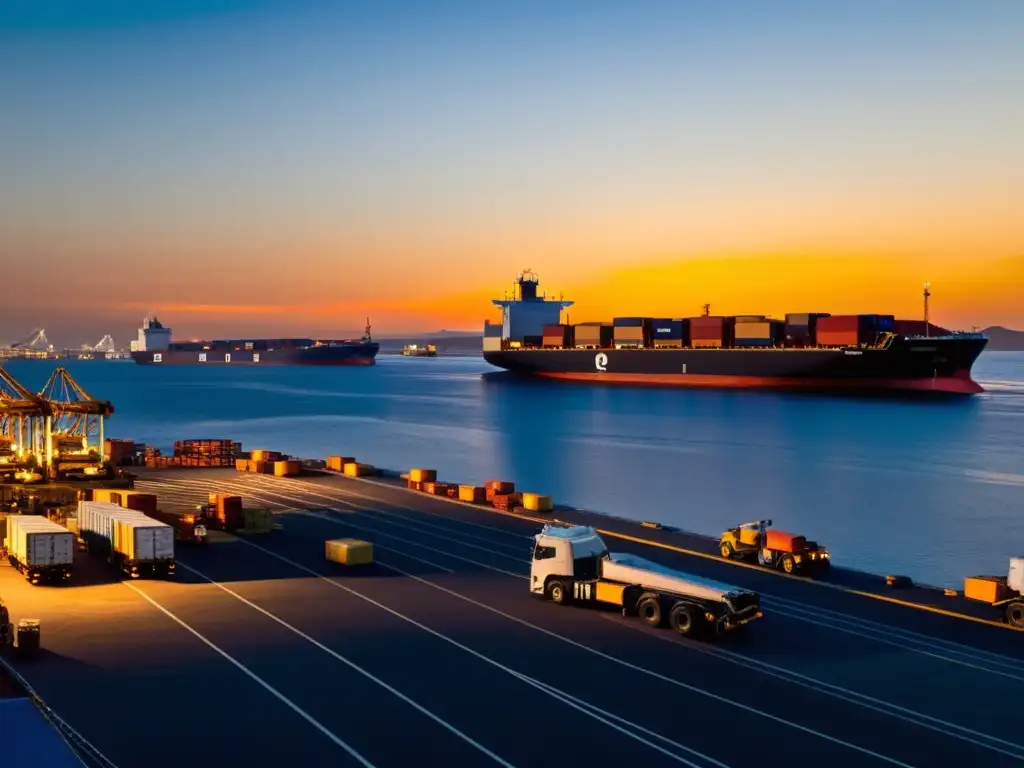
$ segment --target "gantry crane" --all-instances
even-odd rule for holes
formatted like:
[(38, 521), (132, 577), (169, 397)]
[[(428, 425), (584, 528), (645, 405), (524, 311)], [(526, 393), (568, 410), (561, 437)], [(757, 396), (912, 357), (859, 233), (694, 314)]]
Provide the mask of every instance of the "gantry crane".
[(51, 449), (49, 437), (52, 422), (53, 410), (45, 399), (31, 392), (0, 366), (0, 474), (5, 475), (24, 471), (31, 467), (48, 463), (48, 456)]
[[(57, 367), (38, 396), (50, 407), (52, 415), (49, 439), (51, 453), (47, 462), (51, 469), (51, 475), (57, 476), (79, 471), (87, 475), (95, 475), (104, 471), (104, 419), (112, 415), (115, 410), (109, 401), (99, 400), (91, 396), (79, 385), (65, 368)], [(58, 449), (56, 459), (51, 451), (54, 446)], [(96, 441), (91, 444), (94, 435)]]

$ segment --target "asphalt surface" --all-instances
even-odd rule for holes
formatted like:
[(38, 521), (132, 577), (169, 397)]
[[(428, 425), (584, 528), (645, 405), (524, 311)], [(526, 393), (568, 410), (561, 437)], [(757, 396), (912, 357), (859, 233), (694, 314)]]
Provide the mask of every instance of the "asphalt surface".
[[(248, 505), (274, 508), (280, 531), (179, 548), (177, 580), (115, 583), (101, 564), (80, 555), (74, 588), (31, 588), (9, 568), (0, 568), (0, 592), (16, 618), (42, 618), (44, 655), (16, 666), (51, 707), (118, 766), (259, 764), (281, 759), (308, 766), (399, 766), (413, 760), (464, 766), (621, 764), (719, 766), (791, 762), (848, 766), (1021, 765), (1024, 751), (1017, 703), (1024, 689), (1024, 637), (1019, 633), (915, 610), (767, 573), (622, 540), (606, 539), (612, 551), (632, 551), (681, 569), (761, 591), (766, 617), (716, 643), (691, 642), (612, 612), (552, 605), (527, 593), (531, 541), (540, 524), (381, 485), (334, 477), (280, 479), (218, 469), (146, 472), (135, 488), (157, 493), (164, 508), (195, 506), (213, 490), (240, 493)], [(357, 571), (324, 561), (323, 540), (348, 535), (375, 544), (377, 564)]]

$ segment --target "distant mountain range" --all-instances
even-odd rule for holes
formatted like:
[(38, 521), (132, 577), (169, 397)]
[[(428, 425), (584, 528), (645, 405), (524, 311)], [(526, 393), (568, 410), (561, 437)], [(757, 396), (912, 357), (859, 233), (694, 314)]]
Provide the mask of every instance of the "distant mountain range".
[(1024, 331), (1020, 331), (1006, 328), (1001, 326), (993, 326), (984, 329), (981, 331), (989, 337), (989, 343), (986, 348), (987, 351), (1024, 351)]
[[(434, 344), (439, 355), (482, 355), (482, 335), (464, 331), (451, 331), (443, 330), (438, 332), (397, 336), (383, 335), (374, 337), (381, 344), (381, 354), (398, 354), (406, 344)], [(1024, 351), (1024, 332), (999, 326), (992, 326), (982, 330), (990, 339), (986, 351)]]

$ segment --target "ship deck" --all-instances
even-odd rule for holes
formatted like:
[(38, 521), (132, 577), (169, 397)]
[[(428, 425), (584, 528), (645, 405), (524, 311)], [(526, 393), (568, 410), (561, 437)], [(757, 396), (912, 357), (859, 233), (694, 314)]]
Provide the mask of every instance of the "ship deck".
[[(333, 476), (282, 479), (213, 469), (141, 471), (136, 487), (158, 493), (163, 508), (191, 508), (211, 491), (232, 492), (275, 511), (281, 529), (261, 536), (220, 536), (202, 549), (180, 545), (178, 580), (121, 582), (88, 555), (77, 557), (75, 588), (31, 587), (9, 567), (0, 568), (0, 590), (14, 618), (42, 619), (42, 657), (13, 663), (49, 705), (117, 765), (241, 764), (283, 759), (309, 766), (397, 766), (422, 758), (463, 766), (607, 765), (641, 760), (648, 765), (735, 766), (766, 761), (765, 744), (786, 745), (769, 762), (788, 760), (837, 766), (1012, 765), (1024, 760), (1024, 744), (1015, 707), (1024, 683), (1024, 638), (953, 602), (931, 611), (855, 593), (875, 576), (836, 571), (828, 587), (702, 556), (711, 541), (563, 509), (554, 516), (600, 527), (613, 551), (633, 552), (685, 571), (761, 591), (766, 616), (744, 631), (712, 644), (687, 641), (614, 612), (557, 606), (535, 599), (527, 591), (531, 540), (541, 522), (430, 497), (390, 485)], [(324, 561), (323, 541), (351, 536), (374, 542), (378, 563), (351, 571)], [(900, 597), (924, 605), (926, 589)]]

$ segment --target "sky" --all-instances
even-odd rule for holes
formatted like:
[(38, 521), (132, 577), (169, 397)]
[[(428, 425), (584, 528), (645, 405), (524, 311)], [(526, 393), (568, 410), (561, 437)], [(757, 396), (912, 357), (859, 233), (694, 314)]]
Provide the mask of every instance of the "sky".
[(228, 335), (309, 335), (360, 332), (368, 315), (377, 333), (480, 328), (520, 270), (532, 267), (545, 290), (573, 300), (572, 322), (626, 315), (691, 316), (710, 302), (715, 313), (874, 312), (921, 317), (923, 282), (932, 282), (932, 320), (953, 329), (1024, 322), (1024, 1), (824, 3), (739, 1), (394, 2), (5, 0), (0, 6), (0, 261), (3, 265), (0, 344), (20, 339), (40, 325), (57, 346), (93, 342), (108, 332), (125, 344), (147, 312), (154, 312), (182, 338)]

